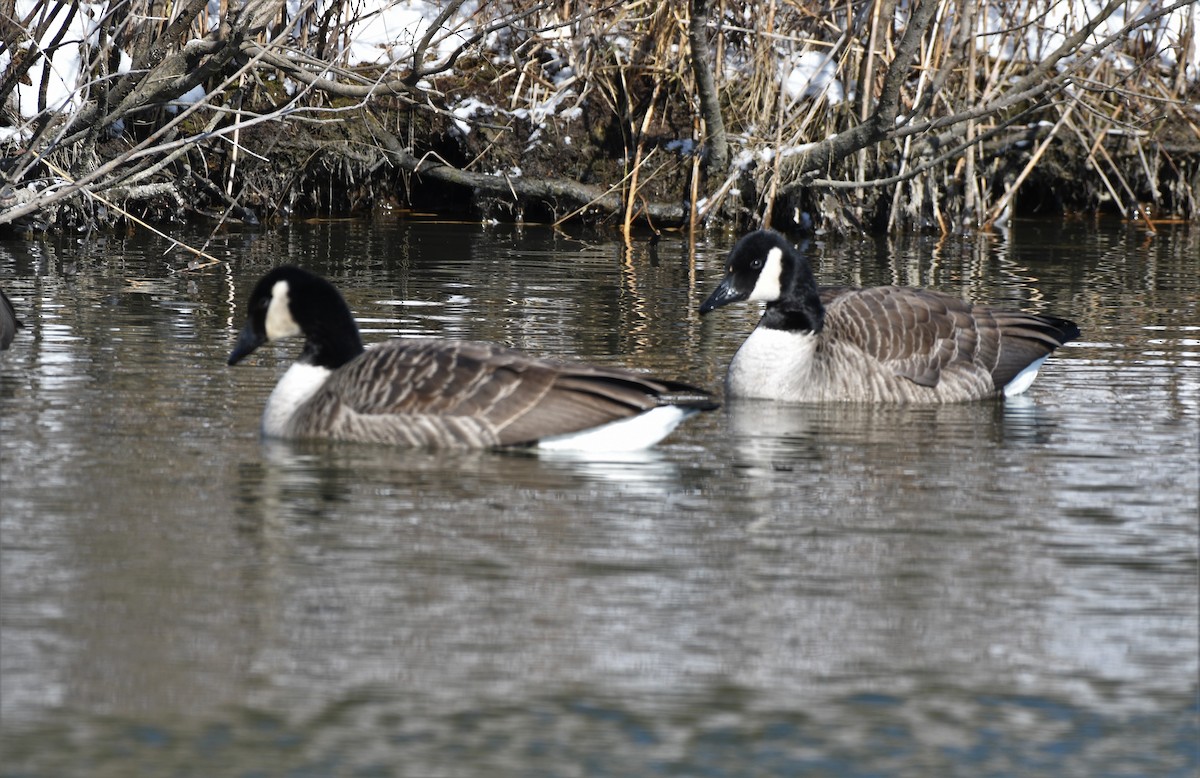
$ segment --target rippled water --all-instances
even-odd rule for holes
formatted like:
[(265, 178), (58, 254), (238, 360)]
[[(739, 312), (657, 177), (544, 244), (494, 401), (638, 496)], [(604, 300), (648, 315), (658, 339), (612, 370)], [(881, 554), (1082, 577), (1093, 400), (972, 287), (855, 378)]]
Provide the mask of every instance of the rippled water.
[(224, 365), (251, 283), (273, 263), (296, 261), (331, 275), (345, 291), (369, 342), (418, 334), (498, 340), (549, 355), (632, 366), (713, 386), (757, 314), (744, 305), (697, 318), (734, 236), (714, 235), (691, 255), (675, 236), (633, 247), (544, 231), (403, 222), (299, 224), (279, 233), (218, 235), (208, 247), (230, 263), (189, 275), (185, 257), (146, 237), (0, 243), (0, 281), (28, 326), (0, 360), (2, 776), (255, 775), (1194, 775), (1198, 771), (1197, 451), (1200, 434), (1200, 236), (1185, 229), (1153, 235), (1120, 227), (1024, 225), (993, 239), (814, 242), (808, 246), (823, 282), (920, 284), (1076, 318), (1085, 335), (1056, 354), (1022, 400), (938, 408), (798, 407), (739, 402), (693, 420), (648, 454), (594, 459), (507, 453), (434, 454), (361, 446), (263, 444), (256, 433), (260, 410), (294, 343), (232, 369)]

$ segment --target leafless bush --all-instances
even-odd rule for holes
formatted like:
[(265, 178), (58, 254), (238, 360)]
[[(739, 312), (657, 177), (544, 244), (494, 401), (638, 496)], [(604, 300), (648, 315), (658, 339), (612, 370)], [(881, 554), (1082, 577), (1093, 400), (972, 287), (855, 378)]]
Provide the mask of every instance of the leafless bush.
[[(785, 0), (692, 0), (688, 4), (514, 0), (502, 3), (445, 2), (433, 24), (403, 28), (373, 44), (379, 61), (364, 61), (358, 30), (392, 4), (359, 0), (302, 3), (294, 14), (282, 0), (222, 2), (217, 14), (206, 0), (0, 4), (0, 152), (0, 223), (95, 226), (116, 214), (157, 220), (191, 208), (207, 208), (223, 218), (271, 217), (292, 208), (347, 207), (384, 199), (372, 182), (385, 172), (412, 199), (417, 184), (469, 191), (476, 202), (502, 202), (517, 216), (529, 205), (557, 220), (580, 215), (630, 226), (794, 221), (832, 229), (922, 227), (950, 230), (981, 227), (1007, 217), (1017, 190), (1033, 178), (1088, 176), (1093, 199), (1131, 211), (1143, 200), (1196, 216), (1200, 134), (1185, 98), (1197, 87), (1180, 65), (1195, 44), (1195, 6), (1187, 2), (1113, 0), (1089, 17), (1063, 14), (1083, 4), (1052, 0), (986, 4), (976, 0), (871, 0), (816, 5)], [(79, 77), (62, 87), (54, 80), (75, 60)]]

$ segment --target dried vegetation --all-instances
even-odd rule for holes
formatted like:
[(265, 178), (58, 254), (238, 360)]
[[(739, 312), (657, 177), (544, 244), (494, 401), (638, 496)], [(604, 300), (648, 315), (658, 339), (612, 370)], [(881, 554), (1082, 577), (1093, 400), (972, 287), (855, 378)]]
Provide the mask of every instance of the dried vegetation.
[[(535, 221), (585, 220), (624, 228), (770, 224), (839, 231), (921, 228), (948, 231), (984, 228), (1011, 214), (1113, 211), (1140, 218), (1200, 216), (1200, 136), (1197, 85), (1179, 65), (1196, 45), (1192, 2), (1111, 1), (1088, 16), (1069, 14), (1083, 2), (1036, 0), (986, 4), (976, 0), (862, 0), (817, 4), (783, 0), (692, 0), (688, 3), (568, 2), (443, 3), (436, 25), (397, 38), (389, 67), (352, 65), (350, 31), (381, 3), (303, 2), (293, 17), (282, 0), (211, 4), (207, 2), (40, 3), (21, 17), (1, 2), (4, 53), (0, 225), (91, 228), (121, 220), (160, 222), (194, 210), (221, 220), (274, 221), (297, 215), (358, 212), (386, 206)], [(42, 53), (77, 46), (84, 74), (67, 109), (47, 105), (48, 70), (37, 65)], [(96, 14), (94, 34), (82, 41), (68, 34), (75, 14)], [(40, 87), (39, 114), (18, 109), (17, 91)], [(1167, 36), (1173, 14), (1186, 21)]]

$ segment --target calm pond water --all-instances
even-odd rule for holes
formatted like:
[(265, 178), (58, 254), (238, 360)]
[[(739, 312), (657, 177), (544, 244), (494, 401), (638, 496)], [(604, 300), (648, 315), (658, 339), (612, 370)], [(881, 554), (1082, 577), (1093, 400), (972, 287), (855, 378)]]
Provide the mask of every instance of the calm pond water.
[(718, 387), (729, 357), (757, 318), (748, 305), (697, 317), (736, 236), (713, 235), (691, 255), (676, 236), (633, 246), (537, 229), (397, 222), (298, 224), (276, 233), (222, 233), (207, 248), (229, 264), (185, 274), (188, 257), (147, 236), (0, 243), (0, 280), (27, 326), (0, 360), (1, 776), (913, 775), (1194, 776), (1199, 769), (1197, 568), (1200, 412), (1200, 232), (1177, 227), (1155, 235), (1113, 224), (1025, 224), (994, 237), (810, 243), (823, 282), (918, 284), (1076, 318), (1085, 335), (1052, 358), (1024, 400), (937, 408), (809, 407), (738, 403), (690, 421), (650, 454), (596, 460), (506, 453), (433, 454), (370, 447), (264, 444), (256, 434), (261, 407), (296, 344), (269, 348), (235, 369), (224, 366), (253, 281), (274, 263), (295, 261), (332, 276), (348, 296), (369, 341), (423, 335), (499, 340), (543, 354), (637, 367)]

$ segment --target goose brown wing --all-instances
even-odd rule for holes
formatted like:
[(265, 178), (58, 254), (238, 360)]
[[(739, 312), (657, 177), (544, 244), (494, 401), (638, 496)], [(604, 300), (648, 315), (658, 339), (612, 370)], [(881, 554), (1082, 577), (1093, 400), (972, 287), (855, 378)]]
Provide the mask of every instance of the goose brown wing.
[(889, 286), (855, 290), (837, 295), (827, 308), (825, 326), (831, 329), (830, 336), (850, 342), (897, 374), (922, 386), (935, 387), (947, 370), (981, 370), (988, 373), (996, 390), (1005, 385), (1023, 369), (1078, 334), (1078, 329), (1070, 321), (1020, 312), (999, 311), (931, 290)]
[[(535, 403), (531, 403), (501, 429), (502, 444), (515, 444), (585, 429), (630, 417), (668, 403), (700, 409), (710, 409), (716, 406), (704, 392), (685, 384), (662, 381), (626, 371), (592, 367), (544, 363), (555, 374), (551, 388)], [(687, 395), (681, 398), (670, 395)]]
[(825, 329), (829, 338), (850, 343), (894, 373), (923, 386), (935, 386), (946, 368), (956, 361), (972, 362), (980, 346), (979, 333), (968, 304), (940, 293), (900, 287), (873, 287), (838, 294), (828, 305), (825, 318)]
[(338, 371), (329, 388), (335, 392), (342, 385), (341, 400), (359, 414), (446, 419), (470, 419), (474, 425), (489, 429), (499, 445), (514, 445), (586, 429), (640, 413), (658, 405), (663, 394), (686, 391), (702, 394), (687, 385), (656, 381), (625, 371), (561, 364), (485, 342), (412, 340), (390, 342), (371, 349)]

